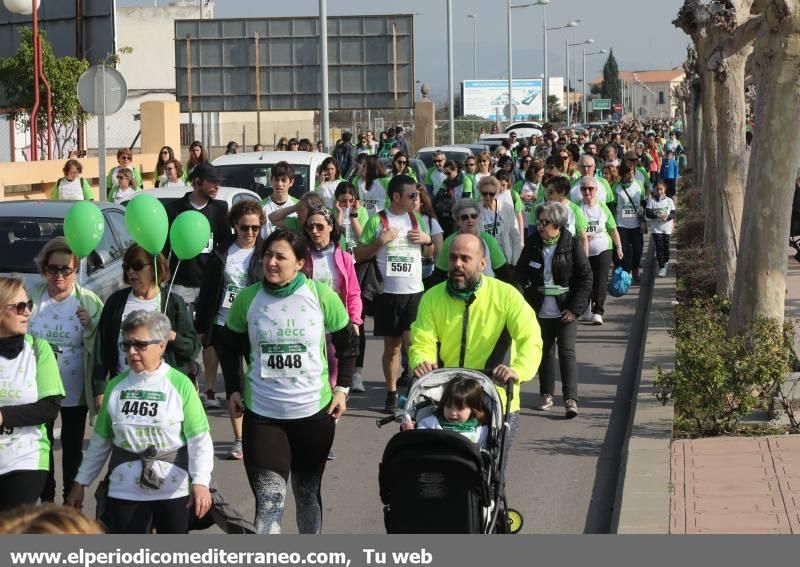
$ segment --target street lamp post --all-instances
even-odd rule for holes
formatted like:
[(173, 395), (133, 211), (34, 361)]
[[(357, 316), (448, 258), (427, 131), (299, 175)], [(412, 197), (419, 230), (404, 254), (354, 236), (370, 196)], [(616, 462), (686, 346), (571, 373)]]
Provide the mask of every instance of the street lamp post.
[(584, 45), (583, 50), (583, 70), (582, 77), (583, 75), (582, 96), (583, 119), (584, 125), (587, 121), (588, 116), (587, 111), (586, 86), (586, 57), (594, 55), (604, 54), (608, 53), (608, 49), (602, 49), (598, 51), (594, 52), (586, 53), (586, 48)]
[(508, 93), (509, 123), (514, 120), (513, 109), (513, 69), (512, 62), (513, 58), (512, 51), (512, 9), (520, 9), (538, 5), (545, 5), (550, 3), (550, 0), (538, 0), (535, 2), (518, 5), (512, 5), (511, 0), (507, 0), (507, 39), (508, 61)]
[(452, 145), (455, 143), (454, 138), (454, 89), (453, 66), (453, 37), (452, 14), (452, 0), (447, 0), (447, 40), (448, 62), (448, 95), (449, 99), (448, 106), (449, 138), (449, 144)]
[(473, 19), (473, 75), (475, 80), (479, 79), (478, 78), (478, 65), (477, 60), (478, 56), (477, 45), (477, 14), (467, 14), (467, 18)]
[[(547, 109), (549, 94), (549, 79), (548, 68), (547, 45), (547, 32), (577, 27), (580, 21), (581, 20), (571, 20), (566, 25), (553, 27), (548, 28), (546, 24), (546, 17), (544, 20), (543, 34), (544, 40), (544, 73), (543, 96), (543, 103), (544, 107), (543, 118), (544, 123), (548, 121), (548, 114)], [(567, 94), (569, 91), (569, 87), (568, 68), (567, 70), (567, 77), (565, 77), (567, 84)]]
[[(328, 65), (327, 24), (327, 0), (320, 0), (319, 5), (320, 35), (321, 91), (320, 131), (320, 135), (323, 145), (323, 152), (329, 151), (329, 140), (330, 136), (329, 127), (329, 86)], [(257, 128), (260, 133), (260, 121)], [(260, 136), (257, 142), (261, 143)], [(355, 131), (353, 135), (358, 135)]]
[[(582, 42), (569, 43), (567, 38), (565, 41), (566, 51), (566, 58), (567, 62), (566, 77), (568, 87), (567, 90), (567, 95), (569, 95), (569, 48), (571, 47), (595, 43), (593, 39), (588, 39)], [(572, 111), (571, 106), (568, 101), (567, 108), (567, 124), (571, 123), (572, 115)], [(576, 87), (576, 93), (577, 91), (577, 85)], [(574, 82), (577, 83), (577, 80)]]

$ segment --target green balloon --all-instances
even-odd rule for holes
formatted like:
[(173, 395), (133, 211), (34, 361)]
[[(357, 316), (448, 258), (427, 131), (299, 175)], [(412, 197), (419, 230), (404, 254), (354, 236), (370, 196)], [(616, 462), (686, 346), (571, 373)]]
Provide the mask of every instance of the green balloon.
[(70, 207), (64, 220), (64, 234), (67, 244), (75, 255), (81, 258), (87, 257), (95, 249), (102, 238), (105, 230), (105, 219), (100, 209), (93, 203), (89, 201), (79, 201)]
[(172, 224), (169, 235), (170, 242), (173, 254), (181, 260), (188, 260), (194, 258), (207, 247), (211, 234), (210, 226), (206, 217), (197, 211), (185, 211), (176, 217)]
[(169, 229), (167, 214), (163, 204), (157, 199), (151, 195), (142, 193), (130, 200), (125, 211), (125, 223), (132, 238), (149, 253), (155, 255), (162, 251), (166, 242)]

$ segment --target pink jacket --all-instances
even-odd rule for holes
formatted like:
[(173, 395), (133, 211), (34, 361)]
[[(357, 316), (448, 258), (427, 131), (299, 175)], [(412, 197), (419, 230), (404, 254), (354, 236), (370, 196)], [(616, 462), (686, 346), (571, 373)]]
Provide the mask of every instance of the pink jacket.
[[(360, 286), (358, 280), (355, 270), (355, 266), (353, 257), (336, 245), (334, 256), (340, 279), (339, 284), (340, 292), (340, 296), (353, 323), (359, 325), (363, 323), (361, 316), (362, 312), (362, 303)], [(303, 271), (307, 277), (313, 279), (313, 261), (307, 261), (304, 266)], [(309, 259), (313, 253), (309, 248)]]

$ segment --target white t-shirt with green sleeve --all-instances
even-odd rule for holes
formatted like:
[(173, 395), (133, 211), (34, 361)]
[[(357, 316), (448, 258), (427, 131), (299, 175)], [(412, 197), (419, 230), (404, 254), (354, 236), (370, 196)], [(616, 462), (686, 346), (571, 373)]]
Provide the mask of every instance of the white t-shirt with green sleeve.
[(218, 310), (215, 323), (218, 325), (224, 326), (228, 316), (228, 312), (239, 292), (248, 286), (248, 268), (255, 248), (243, 249), (236, 244), (232, 244), (228, 251), (223, 277), (224, 279), (223, 283), (224, 289), (222, 301)]
[(261, 416), (278, 419), (298, 419), (314, 415), (329, 405), (333, 395), (329, 384), (325, 334), (339, 331), (349, 324), (349, 316), (339, 296), (327, 286), (300, 276), (304, 280), (302, 285), (288, 297), (278, 297), (267, 293), (262, 283), (253, 284), (238, 295), (228, 314), (227, 327), (236, 333), (249, 335), (251, 352), (243, 392), (244, 405), (251, 411)]
[[(407, 234), (414, 228), (408, 212), (396, 216), (388, 208), (385, 212), (389, 227), (399, 230), (399, 237), (379, 249), (376, 256), (378, 268), (384, 279), (384, 293), (401, 295), (418, 293), (423, 291), (421, 246), (408, 241)], [(371, 216), (362, 231), (360, 243), (366, 246), (378, 239), (384, 230), (381, 215), (377, 214)], [(418, 228), (428, 234), (428, 229), (418, 213), (414, 212)]]
[(160, 489), (142, 487), (139, 483), (142, 467), (140, 460), (119, 464), (109, 473), (109, 496), (125, 500), (148, 501), (179, 498), (189, 494), (191, 483), (209, 486), (213, 465), (214, 451), (206, 415), (197, 393), (190, 379), (164, 362), (153, 372), (135, 373), (129, 369), (111, 380), (106, 387), (103, 403), (98, 414), (93, 437), (75, 480), (81, 484), (89, 485), (99, 474), (114, 446), (139, 454), (152, 445), (161, 453), (168, 453), (188, 445), (189, 457), (188, 471), (172, 463), (156, 460), (153, 467), (157, 475), (166, 480)]
[[(24, 338), (23, 349), (17, 357), (11, 360), (0, 357), (0, 410), (6, 406), (16, 406), (34, 403), (46, 397), (65, 395), (56, 360), (49, 344), (43, 338), (36, 338), (26, 334)], [(50, 447), (45, 424), (40, 425), (9, 427), (0, 424), (0, 475), (19, 470), (49, 470), (49, 455)]]
[(613, 249), (613, 243), (610, 235), (610, 231), (616, 229), (617, 226), (613, 216), (605, 203), (599, 202), (593, 206), (582, 204), (581, 209), (585, 216), (588, 224), (586, 231), (589, 242), (589, 256), (596, 256), (607, 250)]

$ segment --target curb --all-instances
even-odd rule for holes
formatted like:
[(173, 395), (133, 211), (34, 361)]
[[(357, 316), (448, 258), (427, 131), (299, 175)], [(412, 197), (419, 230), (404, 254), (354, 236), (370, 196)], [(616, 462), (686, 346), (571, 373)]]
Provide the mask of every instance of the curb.
[[(674, 414), (672, 404), (663, 405), (655, 397), (653, 384), (657, 374), (657, 367), (670, 370), (674, 364), (675, 347), (673, 338), (669, 336), (668, 330), (674, 327), (675, 277), (655, 278), (655, 270), (651, 268), (646, 271), (651, 299), (643, 345), (639, 380), (635, 385), (631, 408), (630, 430), (622, 450), (612, 525), (612, 533), (625, 534), (670, 534), (671, 468), (670, 450)], [(648, 266), (655, 266), (654, 246), (650, 246)], [(676, 257), (673, 244), (672, 258)]]

